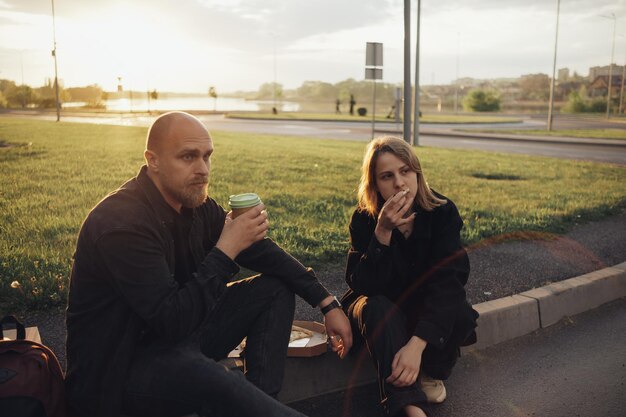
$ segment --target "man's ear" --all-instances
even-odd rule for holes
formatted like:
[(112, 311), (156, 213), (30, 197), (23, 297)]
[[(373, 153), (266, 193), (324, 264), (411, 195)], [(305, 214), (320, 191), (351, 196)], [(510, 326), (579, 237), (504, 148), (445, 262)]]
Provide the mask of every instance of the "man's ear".
[(148, 166), (149, 170), (153, 171), (154, 172), (158, 172), (159, 164), (158, 158), (157, 154), (153, 151), (145, 149), (144, 153), (144, 157)]

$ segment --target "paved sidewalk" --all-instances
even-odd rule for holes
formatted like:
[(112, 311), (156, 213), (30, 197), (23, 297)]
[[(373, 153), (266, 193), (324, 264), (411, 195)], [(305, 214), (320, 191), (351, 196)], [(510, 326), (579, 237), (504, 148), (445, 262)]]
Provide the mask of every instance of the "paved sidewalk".
[[(461, 357), (447, 383), (448, 398), (443, 404), (432, 406), (432, 417), (456, 416), (489, 417), (554, 417), (560, 416), (613, 417), (624, 415), (626, 404), (625, 388), (626, 380), (626, 368), (623, 347), (626, 343), (626, 297), (585, 313), (569, 317), (552, 327)], [(289, 404), (310, 417), (382, 417), (382, 409), (378, 404), (378, 386), (374, 383), (348, 390), (325, 395)]]

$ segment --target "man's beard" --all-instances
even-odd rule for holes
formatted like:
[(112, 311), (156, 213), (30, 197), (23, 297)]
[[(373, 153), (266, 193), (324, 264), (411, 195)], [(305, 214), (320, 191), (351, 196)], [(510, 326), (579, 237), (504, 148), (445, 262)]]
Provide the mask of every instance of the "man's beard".
[[(194, 183), (185, 184), (182, 189), (178, 189), (165, 184), (170, 194), (185, 207), (190, 208), (194, 208), (199, 206), (204, 203), (208, 195), (207, 188), (207, 179), (199, 179)], [(204, 183), (204, 187), (196, 187), (191, 184)]]

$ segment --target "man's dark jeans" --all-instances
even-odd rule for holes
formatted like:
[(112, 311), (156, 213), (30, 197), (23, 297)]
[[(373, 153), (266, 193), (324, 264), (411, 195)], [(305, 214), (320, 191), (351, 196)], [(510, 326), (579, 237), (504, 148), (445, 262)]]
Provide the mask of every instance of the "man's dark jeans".
[[(275, 400), (282, 384), (285, 360), (295, 306), (294, 294), (279, 280), (266, 275), (261, 275), (232, 283), (221, 297), (206, 326), (193, 338), (175, 345), (157, 341), (140, 346), (135, 355), (125, 387), (124, 404), (124, 413), (136, 416), (178, 416), (194, 412), (200, 412), (212, 417), (241, 416), (303, 416)], [(216, 362), (226, 357), (247, 335), (245, 352), (246, 376), (237, 370), (233, 371)]]

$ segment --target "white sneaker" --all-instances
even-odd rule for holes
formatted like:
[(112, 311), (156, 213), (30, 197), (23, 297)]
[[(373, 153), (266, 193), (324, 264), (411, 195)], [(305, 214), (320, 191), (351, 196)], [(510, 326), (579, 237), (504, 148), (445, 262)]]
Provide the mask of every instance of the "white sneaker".
[(444, 385), (442, 380), (434, 379), (424, 374), (420, 374), (418, 379), (419, 383), (421, 389), (425, 394), (429, 403), (442, 403), (446, 398), (446, 389)]

